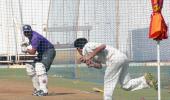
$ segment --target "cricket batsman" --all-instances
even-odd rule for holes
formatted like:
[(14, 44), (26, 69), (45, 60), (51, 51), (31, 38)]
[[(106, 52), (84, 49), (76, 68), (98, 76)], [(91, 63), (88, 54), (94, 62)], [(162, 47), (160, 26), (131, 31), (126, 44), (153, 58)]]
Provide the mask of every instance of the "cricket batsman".
[[(32, 30), (31, 26), (29, 25), (24, 25), (23, 28), (23, 32), (24, 36), (28, 38), (29, 42), (30, 43), (24, 42), (21, 44), (21, 48), (23, 53), (27, 53), (33, 55), (37, 53), (37, 57), (35, 58), (33, 63), (28, 63), (26, 64), (26, 68), (27, 74), (31, 77), (34, 89), (33, 94), (31, 95), (38, 96), (46, 96), (48, 95), (48, 91), (47, 86), (48, 80), (47, 73), (50, 68), (51, 65), (55, 57), (56, 53), (55, 48), (54, 50), (54, 45), (51, 43), (44, 37), (38, 33)], [(32, 48), (27, 47), (30, 45)]]
[(106, 68), (104, 78), (104, 100), (112, 100), (112, 95), (114, 90), (117, 83), (120, 83), (121, 87), (125, 90), (129, 91), (133, 91), (145, 88), (154, 87), (156, 90), (157, 88), (157, 81), (156, 81), (151, 73), (145, 73), (145, 75), (138, 78), (132, 79), (131, 78), (128, 72), (129, 61), (126, 55), (120, 51), (108, 45), (107, 45), (100, 43), (88, 42), (86, 38), (79, 38), (74, 41), (74, 46), (80, 54), (82, 56), (80, 59), (81, 62), (85, 63), (89, 66), (91, 67), (98, 68), (96, 69), (102, 68), (102, 64), (106, 64)]

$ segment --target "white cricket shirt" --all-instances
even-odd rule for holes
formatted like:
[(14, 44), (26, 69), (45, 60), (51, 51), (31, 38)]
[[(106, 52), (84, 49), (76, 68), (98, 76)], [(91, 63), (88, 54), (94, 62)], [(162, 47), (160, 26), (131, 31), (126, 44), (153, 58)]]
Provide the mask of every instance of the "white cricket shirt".
[[(100, 62), (104, 64), (109, 61), (109, 62), (112, 61), (110, 62), (124, 59), (127, 59), (127, 56), (123, 53), (117, 49), (112, 47), (113, 46), (106, 45), (106, 48), (101, 52), (96, 55), (93, 60), (96, 61)], [(92, 52), (98, 47), (102, 45), (102, 43), (88, 42), (84, 47), (82, 51), (82, 54), (85, 55), (90, 54), (88, 53)]]

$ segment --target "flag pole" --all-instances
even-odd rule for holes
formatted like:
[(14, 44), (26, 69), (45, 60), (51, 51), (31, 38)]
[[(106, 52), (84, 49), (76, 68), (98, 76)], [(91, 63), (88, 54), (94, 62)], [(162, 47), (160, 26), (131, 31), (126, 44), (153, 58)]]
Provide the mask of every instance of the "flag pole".
[(161, 85), (160, 78), (160, 40), (157, 40), (157, 63), (158, 71), (157, 69), (158, 79), (158, 100), (161, 100), (161, 87), (160, 83)]

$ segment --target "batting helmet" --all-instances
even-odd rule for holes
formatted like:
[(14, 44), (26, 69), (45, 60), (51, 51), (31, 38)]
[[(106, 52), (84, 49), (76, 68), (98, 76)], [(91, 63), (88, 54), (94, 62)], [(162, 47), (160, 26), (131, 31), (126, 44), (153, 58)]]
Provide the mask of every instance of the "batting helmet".
[(24, 25), (23, 28), (23, 32), (26, 37), (27, 37), (31, 36), (32, 32), (32, 29), (30, 25)]

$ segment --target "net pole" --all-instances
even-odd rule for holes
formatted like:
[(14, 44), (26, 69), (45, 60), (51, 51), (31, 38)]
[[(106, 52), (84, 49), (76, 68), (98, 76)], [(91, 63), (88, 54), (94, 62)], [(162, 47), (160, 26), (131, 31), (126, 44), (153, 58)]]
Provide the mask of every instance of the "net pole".
[(46, 31), (46, 37), (50, 37), (47, 35), (48, 33), (49, 22), (50, 12), (51, 8), (52, 0), (49, 1), (48, 12), (46, 24), (45, 33)]
[[(8, 47), (7, 45), (7, 49), (8, 61), (11, 61), (11, 57), (10, 48), (10, 39), (8, 38), (7, 41), (6, 40)], [(5, 4), (6, 8), (5, 12), (6, 11), (6, 13), (5, 13), (7, 18), (9, 18), (7, 13), (8, 13), (8, 8), (6, 7), (8, 7), (7, 3), (8, 5), (8, 1), (6, 0)], [(10, 37), (9, 31), (5, 31), (7, 32), (7, 37), (9, 37)], [(8, 25), (9, 24), (7, 20), (6, 24)]]
[(15, 56), (17, 63), (19, 59), (18, 58), (18, 45), (17, 47), (18, 41), (17, 34), (17, 30), (20, 31), (19, 25), (17, 25), (17, 22), (15, 17), (14, 19), (14, 14), (13, 1), (12, 0), (10, 1), (11, 5), (10, 5), (12, 16), (13, 21), (14, 33), (15, 47)]
[(161, 87), (160, 83), (161, 85), (160, 78), (160, 41), (157, 41), (157, 63), (158, 71), (157, 69), (158, 73), (157, 71), (158, 77), (158, 100), (161, 100), (161, 89), (160, 91)]
[(119, 0), (116, 0), (116, 48), (119, 49), (119, 28), (120, 24), (119, 11)]
[[(21, 4), (21, 0), (18, 1), (19, 5), (19, 9), (20, 21), (20, 33), (22, 38), (22, 42), (25, 41), (25, 37), (22, 32), (22, 28), (21, 28), (23, 25), (23, 7), (22, 9), (23, 5)], [(20, 59), (19, 55), (16, 55), (18, 56), (16, 57), (18, 62)], [(26, 58), (26, 53), (24, 53), (24, 54)], [(23, 1), (22, 2), (23, 4)]]
[[(22, 28), (23, 24), (23, 14), (22, 10), (24, 10), (22, 8), (21, 1), (19, 0), (18, 4), (19, 2), (19, 12), (21, 20), (20, 19), (21, 25)], [(22, 35), (22, 30), (20, 30), (20, 33), (22, 37), (22, 41), (25, 41), (25, 38), (23, 34)]]
[[(77, 13), (76, 18), (76, 26), (75, 24), (76, 28), (76, 40), (78, 36), (78, 34), (77, 36), (79, 29), (79, 11), (80, 7), (79, 9), (80, 5), (80, 0), (78, 0), (77, 3), (77, 11), (76, 15)], [(74, 75), (75, 79), (78, 79), (78, 67), (79, 67), (77, 63), (77, 58), (78, 60), (77, 56), (77, 52), (76, 50), (75, 57), (75, 65), (74, 69), (75, 77)]]

